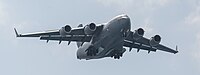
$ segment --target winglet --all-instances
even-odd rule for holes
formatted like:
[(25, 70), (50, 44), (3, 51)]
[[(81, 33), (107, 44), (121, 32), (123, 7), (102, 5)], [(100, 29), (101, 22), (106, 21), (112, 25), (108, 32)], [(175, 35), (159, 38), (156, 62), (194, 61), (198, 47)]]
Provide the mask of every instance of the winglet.
[(17, 31), (15, 27), (14, 30), (17, 38), (18, 37), (20, 36)]
[(178, 46), (176, 44), (176, 51), (178, 51)]
[(178, 46), (176, 44), (176, 50), (174, 54), (178, 53)]

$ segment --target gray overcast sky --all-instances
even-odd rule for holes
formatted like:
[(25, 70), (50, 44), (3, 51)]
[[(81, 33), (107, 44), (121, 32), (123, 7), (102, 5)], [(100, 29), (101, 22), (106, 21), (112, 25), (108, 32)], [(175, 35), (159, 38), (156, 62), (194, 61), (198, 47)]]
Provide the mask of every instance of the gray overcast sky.
[[(0, 35), (1, 33), (0, 42), (0, 75), (86, 75), (90, 74), (99, 75), (131, 75), (196, 75), (200, 75), (200, 0), (70, 0), (72, 1), (66, 0), (0, 0)], [(58, 29), (65, 25), (65, 24), (69, 24), (73, 27), (77, 27), (77, 25), (81, 23), (86, 24), (92, 22), (99, 23), (103, 23), (108, 21), (115, 16), (123, 13), (128, 14), (131, 19), (132, 23), (132, 31), (142, 26), (145, 30), (145, 37), (150, 37), (156, 34), (160, 34), (162, 38), (161, 43), (173, 48), (177, 45), (179, 46), (179, 53), (175, 55), (169, 53), (158, 51), (154, 54), (153, 52), (149, 54), (145, 51), (141, 51), (138, 53), (134, 50), (131, 52), (126, 52), (124, 56), (119, 60), (115, 60), (111, 58), (107, 58), (96, 60), (88, 60), (90, 61), (80, 60), (76, 59), (76, 44), (74, 43), (68, 46), (66, 42), (64, 42), (58, 46), (58, 42), (52, 42), (46, 43), (46, 41), (39, 41), (39, 38), (16, 38), (14, 32), (13, 28), (16, 27), (20, 33), (32, 32), (53, 29)]]

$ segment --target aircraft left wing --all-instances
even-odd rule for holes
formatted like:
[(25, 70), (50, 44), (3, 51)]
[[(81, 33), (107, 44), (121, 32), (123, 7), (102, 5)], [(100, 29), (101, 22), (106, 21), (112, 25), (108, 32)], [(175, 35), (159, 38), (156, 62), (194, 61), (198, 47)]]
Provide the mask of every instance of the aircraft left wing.
[(172, 49), (161, 44), (160, 43), (161, 39), (159, 35), (156, 35), (150, 39), (148, 39), (144, 37), (143, 36), (143, 32), (142, 34), (140, 29), (139, 31), (137, 30), (134, 32), (131, 31), (129, 35), (125, 40), (124, 42), (124, 46), (129, 47), (130, 47), (130, 51), (132, 47), (133, 48), (137, 48), (139, 52), (139, 49), (143, 49), (148, 51), (149, 54), (150, 51), (154, 51), (155, 52), (157, 50), (159, 50), (172, 53), (176, 54), (178, 51), (177, 52), (177, 48), (176, 46), (176, 50)]
[[(90, 35), (88, 30), (90, 29), (87, 30), (88, 34), (85, 33), (84, 29), (87, 28), (91, 28), (88, 26), (92, 26), (92, 27), (96, 24), (92, 23), (88, 25), (87, 25), (84, 27), (72, 28), (70, 26), (66, 25), (67, 26), (60, 28), (62, 29), (53, 30), (41, 32), (30, 33), (22, 34), (18, 34), (17, 30), (14, 27), (15, 32), (17, 37), (40, 37), (40, 40), (47, 40), (47, 42), (50, 40), (58, 41), (62, 42), (60, 41), (68, 41), (72, 42), (70, 41), (83, 42), (90, 42), (91, 39), (93, 35), (93, 33), (90, 33)], [(104, 25), (99, 25), (101, 26), (95, 26), (95, 30), (93, 31), (94, 33), (99, 32), (102, 30), (103, 26)]]
[(16, 35), (16, 37), (39, 37), (43, 35), (59, 35), (59, 30), (54, 30), (41, 32), (28, 33), (24, 34), (18, 34), (17, 30), (14, 28)]

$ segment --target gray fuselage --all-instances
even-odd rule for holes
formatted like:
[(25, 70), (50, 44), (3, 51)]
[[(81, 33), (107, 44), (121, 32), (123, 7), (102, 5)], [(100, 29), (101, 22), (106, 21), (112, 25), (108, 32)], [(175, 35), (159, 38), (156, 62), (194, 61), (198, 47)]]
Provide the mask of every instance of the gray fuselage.
[[(130, 31), (131, 25), (130, 18), (126, 15), (120, 15), (116, 17), (112, 19), (112, 20), (105, 24), (101, 32), (97, 34), (96, 34), (93, 36), (91, 41), (89, 42), (85, 42), (82, 46), (78, 48), (77, 54), (77, 58), (80, 59), (96, 59), (106, 57), (111, 57), (111, 53), (115, 52), (116, 51), (121, 52), (123, 54), (125, 51), (124, 47), (123, 49), (124, 40), (129, 33)], [(98, 49), (98, 51), (97, 55), (93, 56), (88, 56), (86, 52), (86, 51), (91, 45), (97, 49)]]

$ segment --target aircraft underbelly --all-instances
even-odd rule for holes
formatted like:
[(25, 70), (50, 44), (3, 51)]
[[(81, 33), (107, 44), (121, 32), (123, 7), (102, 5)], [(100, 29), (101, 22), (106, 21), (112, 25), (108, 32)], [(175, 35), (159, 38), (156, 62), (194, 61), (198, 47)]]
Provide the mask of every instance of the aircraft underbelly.
[[(108, 56), (109, 52), (111, 52), (111, 50), (116, 50), (116, 49), (116, 48), (120, 48), (121, 49), (117, 49), (117, 50), (122, 50), (123, 46), (123, 42), (124, 38), (122, 35), (121, 30), (122, 27), (116, 26), (116, 23), (115, 25), (113, 24), (111, 25), (107, 25), (107, 28), (106, 26), (100, 35), (95, 38), (93, 38), (93, 40), (89, 43), (84, 43), (83, 46), (78, 49), (77, 54), (77, 58), (80, 59), (95, 59), (102, 58)], [(96, 56), (87, 56), (87, 52), (84, 50), (88, 50), (86, 49), (91, 45), (92, 45), (98, 49), (98, 52)]]
[(124, 34), (120, 31), (122, 30), (122, 26), (121, 28), (120, 25), (115, 26), (117, 25), (116, 24), (112, 24), (108, 26), (110, 26), (109, 32), (108, 30), (105, 40), (104, 38), (101, 44), (102, 47), (105, 48), (104, 52), (102, 53), (107, 52), (105, 53), (109, 52), (109, 50), (117, 48), (119, 48), (119, 45), (121, 49), (123, 47), (123, 43), (124, 37), (122, 35)]
[[(98, 49), (99, 52), (98, 52), (96, 56), (87, 56), (87, 52), (85, 50), (91, 45), (93, 44), (89, 43), (85, 43), (82, 47), (80, 47), (77, 52), (77, 57), (80, 59), (96, 59), (105, 57), (110, 53), (108, 52), (112, 52), (109, 50), (112, 50), (116, 48), (122, 48), (123, 44), (122, 45), (123, 37), (119, 35), (112, 35), (112, 34), (107, 36), (103, 39), (100, 39), (102, 40), (97, 43), (99, 44), (97, 49)], [(119, 47), (120, 46), (122, 47)]]
[(116, 50), (116, 48), (121, 48), (117, 50), (121, 50), (123, 47), (123, 43), (122, 45), (123, 41), (123, 38), (120, 36), (113, 36), (113, 37), (105, 39), (102, 44), (102, 46), (104, 49), (101, 53), (102, 56), (104, 57), (108, 55), (109, 53), (110, 51), (111, 53), (111, 50), (114, 50), (112, 49)]

